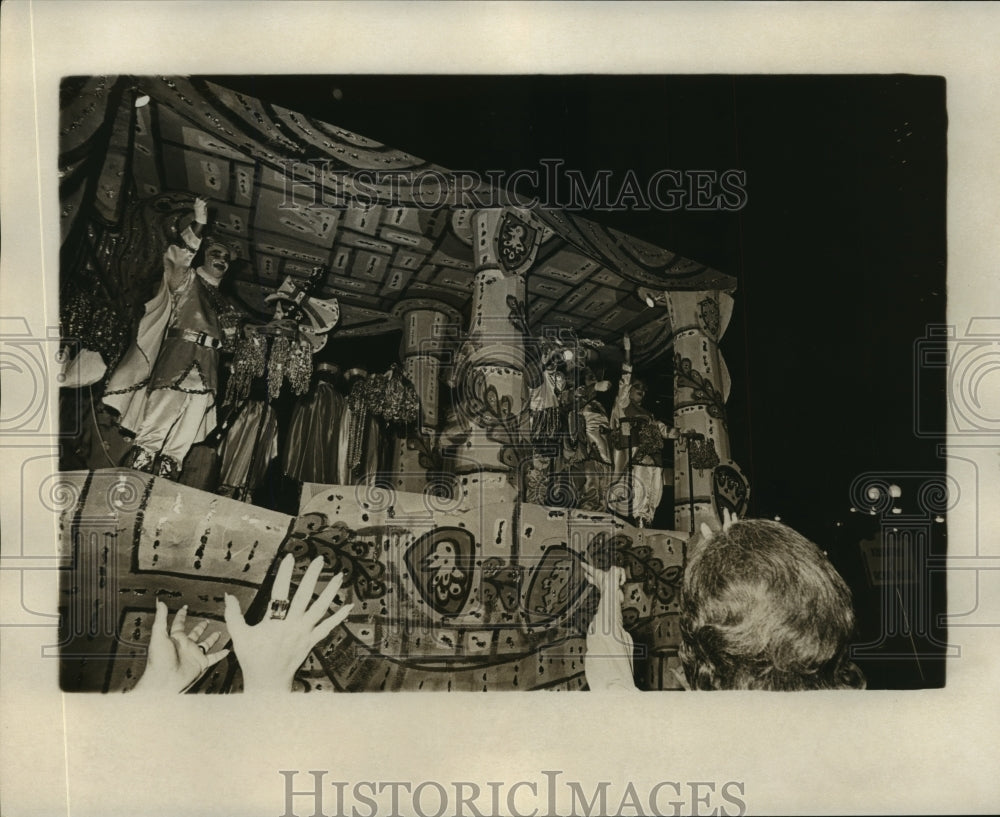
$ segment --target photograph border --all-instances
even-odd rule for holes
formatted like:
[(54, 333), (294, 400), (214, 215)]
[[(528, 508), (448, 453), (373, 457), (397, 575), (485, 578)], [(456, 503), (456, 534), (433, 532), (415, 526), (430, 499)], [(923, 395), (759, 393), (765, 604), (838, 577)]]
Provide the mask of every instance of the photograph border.
[[(37, 428), (0, 439), (0, 468), (7, 478), (3, 497), (2, 627), (3, 811), (20, 814), (288, 814), (288, 772), (298, 790), (311, 788), (309, 771), (325, 771), (324, 781), (436, 783), (454, 792), (459, 783), (523, 785), (511, 804), (566, 813), (568, 801), (550, 802), (539, 796), (555, 772), (589, 792), (608, 780), (616, 803), (632, 785), (642, 798), (659, 783), (677, 783), (688, 807), (751, 813), (990, 813), (1000, 804), (995, 695), (1000, 597), (997, 592), (996, 491), (1000, 434), (972, 435), (951, 429), (947, 461), (973, 508), (949, 517), (949, 641), (959, 645), (962, 656), (950, 661), (946, 689), (899, 692), (629, 696), (418, 695), (352, 696), (349, 702), (291, 696), (247, 703), (241, 696), (195, 696), (174, 700), (62, 695), (58, 690), (55, 609), (59, 557), (53, 516), (35, 497), (57, 461), (56, 388), (41, 381), (24, 411), (39, 420)], [(1000, 214), (1000, 160), (993, 144), (1000, 129), (1000, 96), (995, 91), (1000, 10), (996, 4), (675, 4), (227, 3), (14, 2), (1, 7), (0, 217), (5, 239), (0, 276), (0, 334), (5, 352), (28, 369), (51, 372), (58, 348), (58, 89), (61, 76), (102, 73), (919, 73), (945, 76), (948, 96), (948, 322), (960, 338), (989, 338), (1000, 322), (1000, 288), (996, 283)], [(709, 785), (733, 799), (704, 801)], [(296, 801), (297, 813), (312, 813), (309, 795)]]

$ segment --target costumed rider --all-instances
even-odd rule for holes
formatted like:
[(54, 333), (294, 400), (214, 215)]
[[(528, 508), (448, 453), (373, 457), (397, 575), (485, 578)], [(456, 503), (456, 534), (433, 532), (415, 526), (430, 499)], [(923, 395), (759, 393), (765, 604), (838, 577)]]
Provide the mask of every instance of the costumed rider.
[(637, 520), (640, 527), (650, 525), (663, 496), (663, 441), (667, 439), (676, 440), (681, 436), (679, 430), (657, 420), (651, 411), (642, 405), (646, 392), (645, 382), (632, 378), (630, 337), (626, 334), (623, 340), (625, 355), (619, 388), (611, 414), (612, 438), (614, 453), (616, 483), (612, 490), (612, 510), (622, 515), (630, 515)]
[[(119, 423), (123, 431), (134, 434), (134, 443), (121, 465), (176, 480), (190, 447), (204, 439), (215, 428), (220, 350), (230, 348), (239, 330), (238, 313), (222, 297), (218, 288), (230, 266), (234, 252), (220, 239), (202, 238), (208, 219), (208, 201), (200, 196), (194, 200), (194, 221), (180, 233), (180, 243), (170, 245), (164, 254), (163, 279), (155, 296), (147, 303), (135, 339), (110, 378), (102, 401), (119, 413)], [(204, 262), (196, 270), (190, 266), (201, 244), (205, 243)]]
[(614, 461), (610, 441), (610, 421), (606, 410), (597, 397), (597, 393), (609, 391), (611, 384), (606, 380), (598, 380), (590, 367), (584, 369), (584, 382), (574, 394), (580, 416), (584, 423), (585, 435), (584, 455), (580, 464), (583, 482), (579, 507), (585, 510), (604, 512), (607, 508), (608, 494), (612, 479)]

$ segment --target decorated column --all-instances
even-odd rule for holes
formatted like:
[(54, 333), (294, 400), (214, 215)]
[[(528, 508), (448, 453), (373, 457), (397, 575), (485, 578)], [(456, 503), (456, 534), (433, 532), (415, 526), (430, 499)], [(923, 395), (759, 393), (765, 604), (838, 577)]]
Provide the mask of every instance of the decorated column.
[(401, 319), (403, 331), (400, 352), (404, 373), (415, 386), (420, 404), (420, 414), (416, 427), (407, 436), (396, 439), (393, 454), (393, 481), (396, 488), (408, 491), (422, 491), (427, 481), (426, 474), (435, 456), (435, 437), (440, 425), (440, 377), (443, 360), (450, 351), (460, 327), (460, 314), (445, 303), (429, 299), (409, 299), (398, 306), (393, 312)]
[(676, 530), (695, 531), (702, 521), (717, 526), (725, 508), (740, 516), (745, 513), (749, 497), (749, 484), (731, 457), (725, 405), (732, 382), (718, 346), (732, 315), (733, 299), (726, 291), (670, 291), (652, 294), (653, 299), (668, 309), (672, 326), (674, 353), (674, 424), (683, 433), (675, 445), (674, 492)]
[(470, 321), (465, 342), (457, 357), (454, 376), (455, 397), (460, 421), (467, 427), (468, 437), (457, 457), (456, 470), (461, 474), (480, 472), (508, 473), (515, 468), (526, 451), (528, 424), (525, 378), (526, 296), (526, 273), (537, 251), (538, 231), (514, 210), (482, 209), (473, 214), (473, 242), (475, 273)]

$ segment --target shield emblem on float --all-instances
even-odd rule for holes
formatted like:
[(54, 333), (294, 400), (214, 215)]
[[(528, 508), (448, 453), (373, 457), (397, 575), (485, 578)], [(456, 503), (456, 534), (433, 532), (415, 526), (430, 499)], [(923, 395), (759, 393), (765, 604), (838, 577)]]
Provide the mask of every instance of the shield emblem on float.
[(440, 527), (425, 534), (415, 541), (405, 553), (405, 562), (422, 599), (441, 615), (457, 615), (465, 605), (471, 589), (475, 567), (475, 539), (467, 529), (454, 527)]
[(721, 522), (723, 518), (723, 511), (727, 509), (737, 518), (742, 517), (748, 507), (749, 489), (747, 481), (731, 463), (717, 466), (713, 473), (713, 491), (717, 513)]
[(497, 256), (506, 272), (511, 273), (516, 272), (529, 258), (534, 247), (537, 235), (537, 230), (512, 214), (506, 213), (503, 218), (497, 236)]
[(564, 545), (557, 545), (547, 549), (530, 576), (525, 602), (525, 619), (528, 626), (541, 626), (551, 623), (565, 614), (578, 599), (589, 585), (579, 564), (580, 557)]

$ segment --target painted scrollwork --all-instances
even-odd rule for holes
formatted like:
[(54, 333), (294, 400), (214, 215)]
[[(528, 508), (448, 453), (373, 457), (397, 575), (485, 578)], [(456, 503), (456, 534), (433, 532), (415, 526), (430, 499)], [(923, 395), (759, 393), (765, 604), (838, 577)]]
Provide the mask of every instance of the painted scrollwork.
[(470, 419), (485, 430), (489, 439), (502, 445), (499, 455), (500, 462), (511, 470), (509, 474), (512, 484), (516, 485), (526, 464), (531, 462), (534, 449), (532, 439), (521, 431), (521, 417), (513, 412), (513, 401), (509, 395), (501, 395), (494, 384), (489, 383), (485, 371), (477, 368), (469, 373), (463, 395), (463, 410)]
[(508, 318), (513, 327), (526, 336), (529, 334), (526, 310), (524, 302), (512, 295), (506, 296), (506, 302), (509, 309)]
[(682, 578), (682, 565), (665, 565), (662, 559), (653, 555), (653, 549), (646, 545), (634, 545), (631, 537), (621, 534), (608, 538), (603, 534), (598, 534), (592, 539), (587, 548), (588, 559), (597, 569), (606, 570), (613, 565), (625, 568), (628, 582), (640, 583), (646, 595), (664, 605), (670, 604), (678, 597)]
[(685, 388), (691, 389), (691, 399), (677, 404), (675, 408), (682, 408), (692, 406), (704, 406), (711, 417), (721, 420), (726, 425), (725, 398), (700, 371), (694, 368), (691, 360), (676, 353), (674, 359), (674, 366), (676, 386), (677, 390)]
[(705, 298), (698, 303), (699, 317), (703, 329), (712, 339), (718, 339), (721, 325), (721, 319), (719, 305), (716, 299), (712, 298)]
[(482, 567), (482, 580), (481, 597), (488, 612), (494, 611), (498, 600), (507, 613), (514, 613), (519, 608), (521, 586), (523, 579), (523, 567), (516, 565), (509, 565), (502, 559), (498, 557), (491, 557), (484, 561)]
[(324, 560), (323, 575), (331, 576), (341, 572), (345, 574), (342, 587), (352, 589), (359, 599), (371, 599), (381, 597), (386, 593), (385, 566), (378, 558), (378, 546), (374, 537), (369, 541), (362, 531), (355, 531), (342, 522), (330, 523), (325, 514), (311, 513), (297, 518), (288, 537), (282, 545), (282, 553), (292, 553), (295, 558), (295, 576), (299, 579), (314, 558), (321, 556)]

